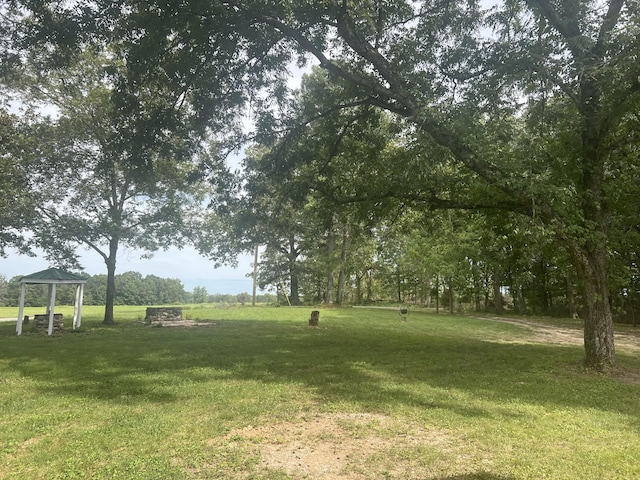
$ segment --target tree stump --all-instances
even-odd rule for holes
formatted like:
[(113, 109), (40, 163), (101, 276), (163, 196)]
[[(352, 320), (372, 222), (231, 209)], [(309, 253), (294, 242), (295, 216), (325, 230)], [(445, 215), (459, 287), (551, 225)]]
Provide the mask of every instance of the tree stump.
[(315, 310), (311, 312), (311, 315), (309, 319), (309, 326), (313, 326), (317, 327), (319, 323), (319, 318), (320, 312), (316, 310)]

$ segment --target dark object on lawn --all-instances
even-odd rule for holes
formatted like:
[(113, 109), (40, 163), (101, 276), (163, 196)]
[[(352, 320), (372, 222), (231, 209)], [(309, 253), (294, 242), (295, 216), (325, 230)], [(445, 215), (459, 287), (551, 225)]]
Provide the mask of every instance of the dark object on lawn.
[(313, 326), (317, 327), (319, 323), (319, 318), (320, 312), (316, 310), (311, 312), (311, 315), (309, 319), (309, 326)]
[[(47, 314), (35, 314), (32, 329), (34, 331), (49, 331), (50, 316), (47, 312)], [(63, 314), (59, 314), (55, 313), (53, 319), (51, 326), (51, 332), (50, 334), (54, 332), (59, 333), (64, 332)]]
[(148, 323), (158, 322), (175, 321), (183, 321), (183, 316), (182, 307), (147, 307), (146, 311), (145, 322)]
[(409, 312), (409, 309), (405, 307), (401, 307), (399, 310), (399, 314), (402, 321), (406, 321), (407, 320), (407, 316)]

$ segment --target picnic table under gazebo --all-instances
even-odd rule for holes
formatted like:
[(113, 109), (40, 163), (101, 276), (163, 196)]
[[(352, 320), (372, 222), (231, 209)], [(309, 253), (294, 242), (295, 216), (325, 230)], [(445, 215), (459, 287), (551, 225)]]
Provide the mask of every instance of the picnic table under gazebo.
[(81, 318), (84, 288), (87, 280), (81, 276), (56, 268), (49, 268), (49, 269), (38, 272), (22, 277), (19, 301), (19, 309), (16, 330), (17, 335), (21, 335), (22, 331), (24, 307), (26, 288), (27, 284), (44, 284), (48, 285), (47, 316), (48, 314), (48, 335), (52, 335), (53, 331), (56, 289), (57, 285), (64, 284), (77, 284), (74, 304), (73, 329), (79, 328), (81, 322)]

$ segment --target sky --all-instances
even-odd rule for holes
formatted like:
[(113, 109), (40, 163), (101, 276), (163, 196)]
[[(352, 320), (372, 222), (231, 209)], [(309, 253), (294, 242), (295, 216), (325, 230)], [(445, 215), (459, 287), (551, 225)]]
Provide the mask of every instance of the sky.
[[(208, 293), (235, 294), (252, 292), (252, 256), (243, 256), (238, 258), (238, 268), (224, 267), (215, 269), (213, 262), (203, 257), (193, 247), (186, 247), (180, 250), (176, 248), (156, 252), (152, 258), (141, 258), (142, 252), (122, 249), (117, 256), (116, 275), (130, 271), (139, 272), (142, 276), (153, 275), (163, 278), (178, 278), (182, 283), (186, 291), (192, 291), (196, 287), (205, 287)], [(4, 275), (7, 279), (24, 276), (44, 270), (51, 266), (43, 255), (32, 257), (21, 255), (9, 249), (7, 258), (0, 258), (0, 275)], [(80, 261), (84, 268), (84, 273), (91, 275), (106, 274), (106, 266), (99, 254), (86, 250), (79, 250), (81, 257)]]

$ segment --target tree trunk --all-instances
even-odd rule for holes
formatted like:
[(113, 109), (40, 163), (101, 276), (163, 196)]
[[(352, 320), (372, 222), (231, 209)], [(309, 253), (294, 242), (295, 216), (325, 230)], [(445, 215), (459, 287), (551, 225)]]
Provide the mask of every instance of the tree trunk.
[(493, 290), (494, 304), (494, 308), (496, 315), (503, 315), (503, 307), (501, 287), (501, 281), (502, 275), (499, 268), (495, 268), (493, 278)]
[(259, 246), (257, 243), (254, 248), (253, 276), (252, 291), (252, 306), (256, 307), (257, 289), (258, 265), (259, 253)]
[(430, 293), (431, 289), (431, 283), (430, 279), (426, 279), (425, 281), (421, 282), (420, 291), (420, 303), (424, 306), (428, 308), (431, 306), (431, 297)]
[(338, 278), (338, 283), (336, 296), (336, 300), (338, 305), (342, 305), (344, 301), (345, 288), (346, 278), (346, 274), (344, 268), (340, 268)]
[(337, 301), (338, 305), (342, 305), (344, 300), (346, 280), (346, 274), (348, 253), (349, 243), (349, 233), (348, 228), (345, 224), (344, 228), (342, 241), (339, 276), (338, 278), (337, 297)]
[(294, 265), (293, 270), (290, 274), (290, 301), (292, 305), (300, 305), (299, 286), (299, 282), (296, 268)]
[(536, 279), (539, 286), (539, 296), (542, 313), (548, 313), (550, 306), (550, 297), (547, 286), (548, 282), (547, 275), (547, 265), (546, 260), (543, 256), (540, 261), (540, 276)]
[(295, 238), (291, 237), (289, 240), (289, 251), (287, 252), (290, 284), (290, 289), (289, 302), (293, 305), (300, 305), (299, 290), (299, 280), (298, 275), (297, 260), (299, 253), (295, 243)]
[(567, 304), (568, 312), (569, 316), (573, 318), (577, 318), (577, 312), (575, 300), (575, 294), (574, 289), (573, 282), (569, 275), (565, 275), (566, 286)]
[(607, 284), (606, 264), (607, 256), (606, 247), (602, 245), (594, 249), (582, 248), (572, 241), (569, 250), (574, 264), (581, 280), (581, 287), (586, 310), (584, 324), (585, 367), (606, 372), (614, 368), (616, 364), (613, 328), (613, 320), (609, 300), (609, 294)]
[(472, 260), (472, 270), (473, 286), (475, 305), (475, 310), (480, 312), (481, 308), (481, 288), (478, 269), (477, 262), (474, 260)]
[(115, 280), (116, 262), (119, 239), (112, 237), (110, 241), (109, 250), (109, 256), (105, 260), (107, 268), (107, 284), (105, 304), (105, 312), (103, 322), (103, 324), (110, 325), (115, 325), (114, 314), (115, 286)]
[(514, 302), (516, 307), (517, 312), (522, 315), (526, 314), (526, 304), (525, 299), (523, 293), (523, 287), (520, 283), (515, 288)]
[(355, 280), (355, 302), (358, 306), (359, 305), (363, 303), (362, 280), (366, 275), (366, 271), (361, 274), (356, 273)]
[(489, 283), (489, 277), (487, 272), (485, 272), (483, 279), (483, 296), (484, 310), (488, 312), (489, 306), (489, 297), (490, 299), (489, 290), (490, 292)]
[(436, 314), (439, 314), (439, 291), (440, 287), (439, 282), (439, 277), (440, 276), (436, 275), (435, 287), (436, 297)]
[(332, 231), (329, 231), (327, 239), (327, 264), (326, 283), (325, 300), (325, 304), (330, 305), (334, 304), (334, 276), (333, 257), (335, 249), (335, 242), (336, 244), (335, 236)]

